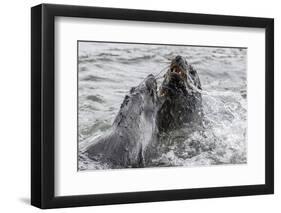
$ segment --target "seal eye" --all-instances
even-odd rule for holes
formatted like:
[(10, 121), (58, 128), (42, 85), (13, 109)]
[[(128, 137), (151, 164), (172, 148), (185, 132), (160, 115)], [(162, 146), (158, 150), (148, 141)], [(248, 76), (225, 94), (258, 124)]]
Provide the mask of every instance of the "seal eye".
[(190, 65), (188, 67), (189, 71), (189, 75), (190, 74), (194, 76), (197, 74), (194, 68)]
[(136, 88), (134, 87), (133, 86), (130, 90), (130, 94), (134, 93), (134, 92)]
[(195, 75), (195, 71), (193, 70), (192, 69), (189, 73), (194, 76)]

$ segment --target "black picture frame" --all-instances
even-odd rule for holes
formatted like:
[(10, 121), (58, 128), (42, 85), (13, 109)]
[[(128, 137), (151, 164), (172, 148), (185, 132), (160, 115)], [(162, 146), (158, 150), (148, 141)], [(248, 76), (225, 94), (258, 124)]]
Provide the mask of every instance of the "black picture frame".
[[(31, 204), (42, 209), (51, 208), (70, 207), (113, 204), (148, 202), (176, 200), (204, 198), (215, 198), (220, 197), (270, 194), (274, 193), (274, 19), (250, 17), (216, 15), (172, 12), (107, 8), (97, 7), (74, 6), (46, 4), (42, 4), (31, 8)], [(256, 28), (264, 28), (266, 36), (265, 59), (265, 88), (266, 92), (265, 121), (265, 184), (260, 185), (232, 186), (208, 188), (170, 190), (121, 193), (63, 196), (58, 197), (54, 196), (55, 182), (54, 158), (55, 142), (55, 87), (54, 83), (55, 73), (54, 62), (55, 56), (54, 52), (55, 48), (54, 39), (54, 21), (57, 16), (69, 17), (92, 18), (154, 22), (208, 25), (245, 27)]]

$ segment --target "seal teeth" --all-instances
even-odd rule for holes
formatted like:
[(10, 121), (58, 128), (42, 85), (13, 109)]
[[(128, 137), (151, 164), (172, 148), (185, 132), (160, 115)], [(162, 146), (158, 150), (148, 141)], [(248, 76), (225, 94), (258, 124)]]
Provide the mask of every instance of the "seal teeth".
[(183, 75), (183, 71), (181, 70), (182, 69), (176, 66), (175, 66), (171, 68), (171, 72), (173, 73), (177, 73), (178, 74)]
[(163, 89), (160, 93), (161, 98), (162, 97), (166, 95), (166, 93)]

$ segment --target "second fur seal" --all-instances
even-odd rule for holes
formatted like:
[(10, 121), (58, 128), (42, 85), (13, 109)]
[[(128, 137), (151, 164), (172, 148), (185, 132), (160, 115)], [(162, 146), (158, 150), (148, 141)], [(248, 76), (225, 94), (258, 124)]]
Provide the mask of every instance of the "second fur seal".
[(112, 168), (143, 167), (145, 163), (144, 154), (147, 146), (152, 142), (156, 132), (155, 122), (157, 102), (157, 85), (155, 77), (153, 75), (149, 75), (139, 86), (132, 88), (129, 94), (125, 96), (124, 100), (109, 132), (105, 135), (97, 139), (87, 148), (86, 153), (91, 159), (106, 163)]
[(197, 71), (181, 56), (176, 56), (172, 61), (167, 72), (166, 73), (162, 84), (160, 88), (159, 97), (159, 103), (157, 115), (157, 125), (160, 132), (166, 132), (170, 130), (178, 129), (186, 125), (192, 125), (194, 122), (199, 123), (201, 122), (203, 111), (202, 109), (201, 84)]

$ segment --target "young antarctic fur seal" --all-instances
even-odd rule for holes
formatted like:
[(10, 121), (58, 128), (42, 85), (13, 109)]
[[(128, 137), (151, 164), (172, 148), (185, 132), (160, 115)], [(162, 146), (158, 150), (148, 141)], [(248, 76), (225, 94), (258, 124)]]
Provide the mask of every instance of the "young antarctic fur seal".
[(143, 167), (145, 163), (144, 154), (146, 148), (151, 141), (152, 141), (156, 131), (155, 123), (157, 100), (157, 85), (155, 77), (153, 75), (149, 75), (140, 85), (131, 89), (129, 95), (126, 95), (118, 113), (113, 123), (111, 130), (105, 135), (95, 140), (86, 150), (88, 157), (95, 160), (109, 164), (111, 168)]
[(192, 122), (201, 122), (202, 113), (202, 99), (200, 91), (202, 89), (199, 77), (196, 70), (190, 65), (187, 62), (184, 58), (180, 56), (176, 56), (172, 61), (167, 72), (166, 73), (162, 84), (160, 88), (159, 97), (159, 103), (157, 115), (157, 125), (160, 132), (165, 132), (179, 128), (183, 127), (183, 125), (188, 124)]

